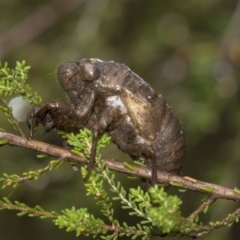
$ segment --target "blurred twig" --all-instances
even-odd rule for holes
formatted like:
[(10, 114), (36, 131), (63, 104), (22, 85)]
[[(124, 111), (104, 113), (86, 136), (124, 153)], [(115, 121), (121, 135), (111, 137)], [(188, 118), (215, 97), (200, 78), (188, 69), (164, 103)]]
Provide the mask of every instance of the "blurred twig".
[(238, 1), (238, 2), (233, 13), (228, 25), (228, 26), (225, 31), (223, 38), (223, 43), (227, 45), (229, 45), (232, 41), (232, 40), (240, 37), (240, 30), (239, 26), (240, 18), (240, 1)]
[(55, 24), (64, 16), (75, 9), (78, 5), (83, 3), (85, 0), (72, 0), (69, 2), (62, 0), (58, 0), (45, 4), (30, 15), (14, 26), (9, 30), (1, 35), (0, 36), (0, 46), (5, 46), (0, 49), (0, 57), (6, 56), (9, 52), (18, 47), (24, 46), (29, 42), (41, 34)]
[(233, 13), (227, 26), (225, 32), (224, 30), (222, 40), (221, 47), (221, 51), (222, 59), (224, 59), (231, 63), (233, 65), (239, 66), (240, 62), (240, 53), (239, 49), (240, 33), (239, 23), (240, 21), (240, 0), (237, 3)]

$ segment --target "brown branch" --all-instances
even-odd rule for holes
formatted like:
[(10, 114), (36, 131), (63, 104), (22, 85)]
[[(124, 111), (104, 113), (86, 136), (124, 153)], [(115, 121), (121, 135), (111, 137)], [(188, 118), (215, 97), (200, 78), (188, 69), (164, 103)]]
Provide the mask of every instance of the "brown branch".
[[(189, 177), (183, 177), (163, 172), (158, 172), (158, 176), (157, 178), (159, 183), (168, 184), (179, 187), (184, 188), (202, 193), (214, 199), (225, 199), (240, 202), (240, 194), (235, 190), (231, 189), (218, 185), (197, 180)], [(35, 140), (30, 140), (19, 136), (4, 132), (0, 131), (0, 141), (8, 141), (8, 144), (12, 146), (18, 146), (31, 149), (40, 152), (44, 153), (66, 160), (70, 160), (74, 162), (83, 164), (87, 163), (87, 159), (83, 157), (78, 156), (72, 153), (67, 149)], [(125, 167), (123, 163), (114, 159), (107, 158), (103, 158), (109, 168), (116, 171), (143, 178), (151, 179), (151, 171), (150, 169), (134, 165), (134, 171), (129, 169)]]
[(189, 218), (193, 219), (203, 211), (204, 211), (205, 208), (208, 207), (215, 202), (216, 199), (215, 198), (211, 196), (212, 197), (209, 197), (203, 201), (201, 205), (192, 213), (190, 214), (188, 218)]
[(225, 45), (228, 46), (234, 41), (238, 40), (240, 36), (239, 22), (240, 20), (240, 1), (238, 1), (231, 17), (227, 27), (224, 33), (222, 42), (224, 46)]
[[(219, 199), (223, 199), (232, 200), (238, 202), (240, 201), (240, 190), (234, 190), (218, 185), (201, 181), (188, 177), (183, 177), (170, 174), (163, 172), (158, 172), (158, 183), (168, 184), (179, 187), (199, 192), (204, 194), (208, 196), (208, 198), (188, 217), (193, 219), (207, 207), (209, 207), (215, 200)], [(77, 163), (85, 164), (87, 163), (87, 159), (83, 157), (77, 156), (67, 149), (56, 146), (35, 140), (30, 140), (26, 138), (8, 133), (0, 131), (0, 144), (7, 144), (11, 146), (18, 146), (31, 149), (40, 152), (57, 157), (62, 160), (70, 160)], [(112, 170), (118, 171), (130, 175), (151, 179), (151, 171), (150, 169), (134, 165), (134, 171), (124, 166), (124, 164), (114, 159), (107, 158), (103, 158), (109, 168)], [(221, 221), (208, 225), (203, 226), (196, 232), (192, 232), (185, 235), (194, 238), (198, 238), (211, 232), (214, 230), (226, 225), (233, 224), (238, 217), (240, 217), (240, 207), (236, 211), (229, 215)], [(102, 226), (107, 230), (117, 233), (121, 230), (117, 228), (109, 225)], [(159, 232), (158, 236), (166, 236)]]
[(236, 211), (231, 214), (230, 214), (225, 218), (221, 221), (217, 221), (219, 222), (212, 225), (213, 226), (208, 225), (204, 226), (203, 227), (201, 231), (196, 233), (189, 233), (191, 234), (187, 235), (193, 238), (198, 238), (210, 233), (210, 232), (224, 226), (232, 225), (235, 221), (234, 222), (233, 217), (235, 218), (240, 217), (240, 209), (239, 207)]

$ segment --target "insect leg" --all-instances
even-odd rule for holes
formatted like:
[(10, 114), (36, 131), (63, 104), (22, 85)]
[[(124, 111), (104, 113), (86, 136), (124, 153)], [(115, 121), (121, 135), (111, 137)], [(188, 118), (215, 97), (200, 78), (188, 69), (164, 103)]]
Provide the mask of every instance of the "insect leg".
[(100, 113), (96, 113), (91, 115), (90, 121), (88, 123), (87, 127), (93, 131), (93, 137), (91, 150), (89, 162), (87, 166), (88, 170), (88, 172), (84, 179), (86, 181), (88, 180), (94, 167), (96, 154), (97, 148), (97, 143), (99, 135), (105, 131), (111, 122), (112, 120), (112, 108), (107, 107), (105, 110)]
[(96, 154), (97, 144), (99, 133), (98, 131), (93, 131), (93, 139), (91, 149), (90, 158), (87, 166), (88, 170), (88, 171), (84, 179), (84, 181), (87, 181), (91, 175), (91, 173), (94, 168)]
[(156, 159), (156, 155), (154, 154), (153, 153), (151, 157), (152, 169), (152, 185), (155, 185), (157, 182), (157, 168)]
[[(47, 104), (42, 104), (40, 105), (35, 107), (30, 110), (27, 116), (27, 124), (30, 130), (30, 139), (34, 138), (33, 137), (33, 134), (39, 123), (44, 122), (42, 121), (49, 122), (50, 122), (49, 116), (48, 115), (46, 119), (43, 118), (47, 115), (47, 110), (49, 109), (46, 109)], [(44, 109), (45, 114), (39, 118), (38, 114), (42, 108), (43, 109)]]

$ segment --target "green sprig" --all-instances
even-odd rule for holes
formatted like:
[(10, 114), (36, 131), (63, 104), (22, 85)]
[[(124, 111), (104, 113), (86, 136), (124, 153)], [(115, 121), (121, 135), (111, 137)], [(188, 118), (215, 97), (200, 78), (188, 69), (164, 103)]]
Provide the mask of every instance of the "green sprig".
[(68, 209), (62, 210), (62, 215), (58, 216), (56, 220), (54, 220), (55, 224), (61, 228), (66, 228), (67, 233), (68, 232), (72, 231), (76, 231), (76, 235), (78, 236), (81, 234), (87, 236), (91, 235), (95, 237), (100, 233), (105, 234), (107, 230), (104, 227), (104, 222), (100, 219), (94, 217), (93, 215), (89, 214), (87, 208), (75, 209), (75, 207), (70, 208), (72, 209)]
[(1, 210), (5, 209), (18, 211), (17, 216), (22, 216), (27, 215), (30, 217), (40, 217), (41, 219), (50, 218), (56, 218), (58, 215), (58, 213), (54, 212), (49, 212), (45, 210), (41, 207), (40, 206), (36, 206), (33, 208), (30, 207), (23, 203), (16, 201), (13, 203), (7, 198), (6, 197), (2, 199), (4, 200), (0, 200), (0, 210)]
[(149, 192), (152, 198), (152, 202), (154, 203), (154, 207), (149, 210), (149, 215), (153, 221), (153, 225), (160, 229), (161, 229), (162, 233), (174, 233), (186, 234), (193, 231), (198, 231), (202, 228), (196, 224), (192, 220), (182, 217), (181, 214), (180, 209), (179, 209), (182, 202), (177, 196), (168, 196), (164, 189), (157, 186), (149, 188)]
[(33, 92), (30, 86), (27, 82), (28, 76), (28, 72), (30, 68), (30, 66), (26, 66), (26, 64), (24, 60), (21, 62), (16, 62), (16, 65), (14, 69), (10, 69), (7, 62), (3, 63), (0, 62), (0, 97), (9, 96), (13, 95), (14, 94), (19, 94), (23, 96), (23, 99), (27, 99), (29, 100), (31, 104), (36, 105), (40, 104), (42, 101), (41, 97), (35, 92)]
[(43, 168), (33, 171), (24, 172), (23, 171), (22, 176), (20, 176), (16, 174), (9, 175), (6, 173), (5, 172), (1, 178), (0, 177), (0, 182), (2, 185), (2, 189), (11, 186), (14, 188), (15, 188), (21, 183), (28, 180), (38, 180), (38, 178), (44, 174), (49, 171), (55, 170), (59, 168), (63, 162), (63, 160), (53, 160), (44, 168)]

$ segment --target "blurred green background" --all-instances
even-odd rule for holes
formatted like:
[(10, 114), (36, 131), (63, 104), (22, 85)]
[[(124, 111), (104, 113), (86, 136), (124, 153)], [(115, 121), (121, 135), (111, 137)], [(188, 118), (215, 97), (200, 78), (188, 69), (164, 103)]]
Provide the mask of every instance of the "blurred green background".
[[(15, 61), (24, 59), (31, 68), (29, 82), (33, 89), (41, 94), (45, 102), (58, 99), (68, 100), (58, 83), (55, 73), (61, 63), (68, 61), (91, 57), (124, 63), (149, 83), (157, 92), (162, 94), (182, 123), (187, 142), (188, 155), (182, 174), (205, 181), (221, 184), (231, 188), (240, 186), (239, 170), (240, 166), (240, 134), (239, 130), (240, 120), (239, 94), (240, 60), (240, 2), (236, 0), (177, 0), (161, 1), (131, 0), (102, 0), (40, 1), (0, 0), (0, 61), (8, 61), (11, 67), (15, 67)], [(91, 197), (86, 197), (82, 179), (79, 172), (74, 172), (67, 163), (57, 171), (50, 173), (38, 180), (23, 184), (13, 191), (9, 188), (0, 192), (0, 197), (7, 196), (12, 200), (17, 200), (31, 206), (40, 205), (46, 209), (58, 211), (72, 206), (81, 207), (89, 207), (96, 216), (101, 216)], [(0, 211), (0, 239), (25, 239), (47, 240), (54, 239), (76, 239), (75, 233), (67, 233), (58, 229), (48, 220), (25, 217), (17, 218), (16, 212)], [(0, 175), (5, 172), (12, 174), (44, 167), (52, 158), (42, 160), (36, 158), (36, 154), (32, 151), (18, 148), (2, 147), (0, 151)], [(238, 206), (230, 201), (218, 201), (201, 219), (206, 222), (220, 220)], [(239, 223), (230, 228), (222, 228), (202, 238), (204, 240), (224, 240), (237, 239), (240, 235)], [(191, 213), (201, 202), (204, 196), (193, 192), (178, 194), (184, 201), (182, 208), (185, 216)], [(48, 142), (61, 145), (60, 138), (53, 132), (44, 136), (40, 135), (43, 129), (39, 128), (35, 138)], [(104, 151), (104, 155), (125, 160), (126, 155), (117, 151), (114, 145)], [(137, 186), (140, 181), (128, 179), (126, 175), (118, 174), (120, 180), (127, 187)], [(125, 215), (116, 202), (116, 214), (122, 222), (129, 219), (127, 211)], [(2, 113), (0, 113), (0, 127), (13, 132)], [(21, 125), (28, 132), (24, 121)]]

